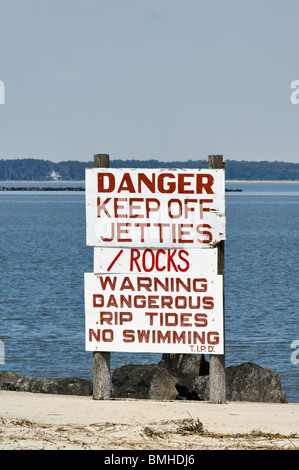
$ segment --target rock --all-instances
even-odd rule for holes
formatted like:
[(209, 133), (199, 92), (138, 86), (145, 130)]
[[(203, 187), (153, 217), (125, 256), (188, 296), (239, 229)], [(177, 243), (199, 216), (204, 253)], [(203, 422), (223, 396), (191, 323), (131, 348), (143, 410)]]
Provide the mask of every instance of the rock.
[(245, 363), (237, 366), (231, 366), (226, 369), (227, 395), (227, 399), (230, 401), (245, 401), (260, 402), (283, 403), (287, 402), (286, 395), (281, 389), (281, 384), (277, 373), (253, 363)]
[(78, 378), (40, 378), (33, 376), (26, 377), (7, 371), (2, 371), (0, 374), (0, 389), (4, 390), (19, 391), (37, 393), (59, 394), (68, 395), (78, 395), (87, 396), (92, 395), (93, 391), (92, 386), (92, 381)]
[(8, 391), (9, 387), (8, 389), (9, 386), (13, 386), (18, 380), (22, 378), (22, 376), (18, 374), (8, 371), (0, 371), (0, 389), (4, 390), (7, 389)]
[(113, 396), (119, 398), (131, 398), (169, 400), (177, 398), (178, 392), (175, 385), (179, 379), (192, 375), (204, 374), (208, 372), (208, 364), (203, 355), (185, 354), (163, 354), (161, 361), (157, 364), (143, 365), (136, 365), (128, 364), (117, 368), (114, 372), (112, 378), (112, 383), (114, 387)]
[[(114, 389), (112, 396), (116, 398), (125, 398), (167, 400), (181, 399), (209, 401), (209, 376), (200, 374), (207, 371), (207, 363), (202, 355), (184, 355), (164, 354), (158, 364), (145, 365), (141, 364), (137, 365), (129, 364), (116, 368), (112, 377)], [(283, 403), (287, 402), (286, 395), (281, 389), (280, 381), (277, 373), (253, 363), (245, 363), (226, 368), (226, 392), (227, 401), (238, 401)], [(92, 380), (86, 380), (78, 378), (47, 378), (27, 377), (3, 370), (0, 374), (0, 390), (8, 390), (41, 393), (92, 396)]]
[(195, 375), (181, 379), (176, 383), (176, 387), (178, 392), (178, 399), (194, 400), (209, 401), (210, 396), (209, 383), (209, 376), (196, 376)]
[(165, 368), (155, 364), (144, 365), (140, 364), (135, 365), (131, 364), (117, 367), (112, 375), (112, 383), (114, 387), (113, 397), (118, 398), (154, 399), (159, 400), (167, 400), (176, 399), (178, 393), (175, 386), (177, 378), (170, 374)]
[(164, 367), (173, 375), (177, 377), (188, 377), (192, 375), (207, 375), (209, 372), (209, 365), (205, 358), (203, 354), (163, 354), (161, 361), (159, 363), (160, 366)]
[[(285, 393), (281, 390), (281, 386), (278, 374), (265, 368), (259, 366), (253, 363), (245, 363), (241, 365), (231, 366), (226, 369), (226, 395), (227, 401), (271, 402), (272, 403), (283, 403), (287, 402)], [(176, 387), (179, 393), (179, 398), (198, 400), (209, 400), (209, 376), (200, 377), (196, 375), (181, 379), (177, 382)]]

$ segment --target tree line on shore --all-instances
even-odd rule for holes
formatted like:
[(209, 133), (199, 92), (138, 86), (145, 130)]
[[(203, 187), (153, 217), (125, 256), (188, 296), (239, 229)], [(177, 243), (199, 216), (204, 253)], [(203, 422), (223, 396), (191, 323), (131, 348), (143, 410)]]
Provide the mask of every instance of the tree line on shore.
[[(55, 180), (78, 181), (83, 181), (85, 178), (85, 168), (91, 168), (94, 166), (93, 161), (86, 162), (76, 161), (72, 161), (52, 162), (47, 160), (28, 158), (22, 159), (4, 159), (0, 160), (0, 181), (51, 181)], [(299, 163), (291, 163), (279, 161), (270, 162), (268, 161), (237, 161), (227, 159), (225, 165), (226, 179), (231, 180), (266, 180), (299, 181)], [(110, 168), (181, 168), (194, 169), (207, 168), (207, 161), (199, 160), (192, 160), (165, 162), (158, 160), (133, 160), (110, 159)]]

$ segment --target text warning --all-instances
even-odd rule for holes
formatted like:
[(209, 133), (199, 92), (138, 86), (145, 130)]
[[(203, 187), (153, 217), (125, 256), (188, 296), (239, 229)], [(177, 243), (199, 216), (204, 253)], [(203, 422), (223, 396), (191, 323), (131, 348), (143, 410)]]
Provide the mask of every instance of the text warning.
[(85, 273), (86, 350), (93, 351), (145, 352), (158, 353), (195, 353), (224, 354), (223, 333), (223, 277), (218, 275), (206, 277), (198, 277), (185, 274), (171, 275), (121, 274), (116, 275)]

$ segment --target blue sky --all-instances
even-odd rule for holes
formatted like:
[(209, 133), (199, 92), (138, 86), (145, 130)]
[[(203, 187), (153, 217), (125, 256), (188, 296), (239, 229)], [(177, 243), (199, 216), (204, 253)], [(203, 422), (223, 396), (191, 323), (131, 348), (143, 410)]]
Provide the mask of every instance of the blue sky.
[(291, 82), (299, 79), (299, 35), (298, 30), (299, 4), (298, 0), (204, 0), (0, 0), (0, 79), (5, 83), (5, 104), (0, 104), (0, 158), (40, 158), (55, 161), (73, 160), (90, 161), (95, 153), (109, 153), (111, 159), (158, 159), (165, 162), (204, 159), (210, 154), (223, 154), (225, 159), (299, 162), (299, 106), (291, 103)]

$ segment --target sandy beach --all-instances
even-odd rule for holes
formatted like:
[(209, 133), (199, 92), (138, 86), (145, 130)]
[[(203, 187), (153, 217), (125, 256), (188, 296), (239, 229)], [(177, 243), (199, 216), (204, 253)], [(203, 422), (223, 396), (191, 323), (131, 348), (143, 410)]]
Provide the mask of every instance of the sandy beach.
[(274, 450), (281, 449), (292, 450), (299, 449), (299, 403), (274, 404), (266, 403), (231, 402), (224, 404), (212, 404), (208, 402), (190, 401), (164, 401), (115, 399), (107, 401), (98, 401), (90, 397), (40, 394), (23, 392), (0, 391), (0, 450), (118, 450), (192, 450), (269, 449)]

